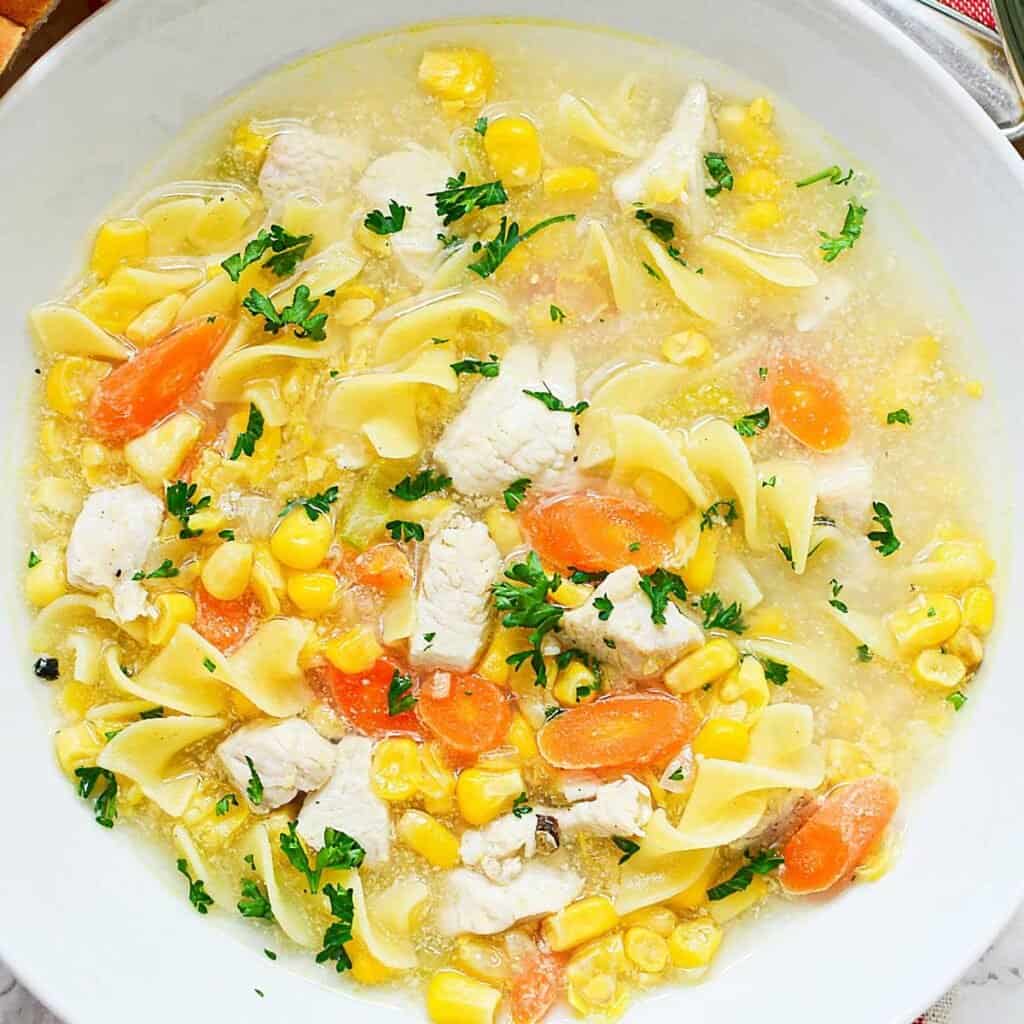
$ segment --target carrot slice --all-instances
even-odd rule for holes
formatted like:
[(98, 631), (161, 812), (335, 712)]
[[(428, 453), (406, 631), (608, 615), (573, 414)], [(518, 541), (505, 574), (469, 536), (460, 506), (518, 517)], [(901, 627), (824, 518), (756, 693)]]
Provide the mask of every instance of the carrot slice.
[(120, 444), (140, 435), (174, 411), (186, 401), (226, 341), (229, 322), (221, 317), (209, 317), (181, 327), (136, 355), (109, 374), (96, 389), (90, 406), (89, 423), (91, 432), (105, 442)]
[(522, 523), (533, 547), (545, 562), (565, 569), (572, 567), (587, 571), (612, 571), (630, 563), (643, 571), (664, 563), (672, 551), (673, 530), (670, 521), (657, 511), (638, 501), (591, 491), (574, 493), (547, 495), (522, 507)]
[(661, 692), (647, 691), (612, 696), (567, 711), (550, 720), (536, 736), (540, 753), (549, 764), (562, 769), (585, 770), (613, 770), (664, 764), (696, 733), (700, 720), (692, 705)]
[(444, 673), (451, 676), (447, 687), (439, 686), (436, 680), (421, 690), (418, 706), (419, 717), (428, 730), (434, 733), (443, 745), (457, 755), (474, 756), (497, 747), (504, 741), (511, 723), (511, 711), (504, 692), (493, 683), (477, 675)]
[(356, 581), (388, 595), (394, 595), (400, 593), (409, 587), (412, 581), (412, 570), (407, 556), (397, 545), (384, 543), (370, 548), (355, 557), (352, 563)]
[(784, 865), (780, 871), (780, 879), (787, 892), (800, 895), (824, 892), (849, 879), (868, 854), (888, 825), (898, 805), (900, 792), (885, 778), (876, 775), (835, 789), (818, 809), (787, 842), (783, 849)]
[(229, 601), (219, 600), (212, 595), (198, 582), (195, 589), (196, 615), (194, 626), (197, 632), (225, 654), (230, 653), (244, 643), (255, 629), (262, 615), (262, 604), (252, 590), (248, 590), (239, 598)]
[(563, 987), (564, 969), (560, 957), (534, 949), (519, 959), (511, 981), (509, 997), (511, 1014), (514, 1024), (539, 1024), (560, 996)]
[(845, 400), (837, 385), (813, 367), (792, 358), (782, 358), (770, 374), (767, 398), (772, 417), (794, 437), (809, 448), (824, 452), (839, 448), (848, 441), (851, 431), (850, 419)]
[[(361, 673), (343, 673), (327, 661), (316, 669), (320, 689), (326, 689), (328, 698), (341, 715), (357, 730), (367, 735), (408, 734), (420, 737), (422, 732), (415, 713), (411, 710), (402, 711), (394, 715), (389, 714), (388, 694), (395, 672), (407, 676), (407, 671), (391, 658), (379, 658), (369, 670)], [(413, 696), (412, 691), (406, 691), (402, 696)]]

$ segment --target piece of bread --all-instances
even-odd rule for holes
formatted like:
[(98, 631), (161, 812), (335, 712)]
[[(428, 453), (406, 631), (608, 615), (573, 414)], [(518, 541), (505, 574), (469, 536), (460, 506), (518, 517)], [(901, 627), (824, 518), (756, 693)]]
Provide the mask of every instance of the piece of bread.
[(60, 0), (0, 0), (0, 72), (8, 64), (16, 51), (32, 32), (36, 28), (42, 23)]
[(24, 28), (0, 14), (0, 72), (5, 67), (19, 46), (25, 34)]

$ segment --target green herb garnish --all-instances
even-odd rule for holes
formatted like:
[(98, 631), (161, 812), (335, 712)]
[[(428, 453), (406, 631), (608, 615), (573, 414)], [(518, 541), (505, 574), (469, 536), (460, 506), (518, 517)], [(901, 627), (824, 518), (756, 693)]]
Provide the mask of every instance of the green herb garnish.
[(486, 133), (488, 125), (488, 118), (482, 116), (477, 118), (473, 131), (480, 135), (484, 136)]
[(886, 422), (889, 425), (897, 424), (912, 425), (912, 418), (909, 412), (904, 407), (887, 413)]
[(581, 400), (572, 406), (566, 406), (562, 400), (552, 393), (549, 387), (545, 385), (546, 391), (536, 391), (524, 389), (523, 393), (540, 401), (551, 411), (560, 412), (567, 412), (578, 416), (589, 407), (589, 403)]
[(511, 483), (503, 492), (504, 501), (508, 510), (514, 512), (523, 501), (527, 490), (531, 485), (532, 481), (528, 478), (519, 478)]
[(413, 477), (408, 476), (402, 479), (390, 492), (395, 497), (405, 501), (416, 501), (431, 493), (437, 492), (445, 489), (451, 485), (452, 481), (450, 477), (439, 474), (435, 474), (429, 469), (424, 469)]
[(878, 522), (882, 529), (870, 531), (867, 535), (868, 539), (875, 543), (879, 552), (884, 557), (891, 555), (900, 548), (901, 543), (893, 531), (891, 512), (887, 505), (879, 501), (872, 501), (873, 514), (872, 520)]
[(425, 535), (423, 526), (418, 523), (402, 520), (391, 520), (386, 523), (385, 527), (394, 541), (423, 541)]
[(701, 514), (700, 525), (700, 531), (711, 529), (717, 525), (728, 526), (738, 518), (735, 499), (716, 501)]
[(846, 185), (852, 179), (854, 172), (852, 167), (844, 174), (840, 166), (834, 164), (816, 173), (795, 182), (797, 188), (806, 187), (821, 181), (827, 181), (834, 185)]
[(79, 779), (77, 791), (80, 797), (87, 800), (92, 798), (98, 784), (102, 780), (104, 784), (102, 792), (96, 792), (94, 807), (94, 818), (97, 823), (106, 828), (112, 828), (118, 815), (117, 806), (118, 783), (114, 773), (99, 767), (90, 766), (75, 768), (74, 775)]
[(491, 277), (516, 246), (541, 230), (557, 223), (576, 220), (576, 214), (564, 214), (549, 218), (540, 222), (521, 234), (517, 221), (509, 222), (507, 217), (502, 217), (496, 236), (486, 243), (475, 242), (473, 248), (474, 253), (483, 250), (483, 254), (479, 260), (469, 264), (469, 269), (482, 278)]
[(293, 236), (280, 226), (274, 223), (269, 230), (261, 229), (255, 238), (249, 241), (242, 253), (231, 255), (220, 264), (233, 282), (238, 283), (242, 270), (261, 259), (269, 248), (274, 254), (262, 265), (280, 277), (286, 277), (294, 272), (299, 262), (304, 258), (313, 239), (312, 235)]
[(565, 313), (559, 306), (552, 304), (549, 307), (549, 314), (550, 318), (553, 323), (562, 323), (565, 319)]
[(529, 804), (527, 794), (523, 791), (515, 799), (513, 803), (512, 813), (516, 818), (520, 818), (532, 813), (533, 808)]
[(284, 307), (279, 311), (270, 297), (252, 288), (242, 303), (243, 307), (255, 316), (260, 316), (264, 318), (263, 330), (268, 333), (276, 334), (288, 325), (295, 326), (295, 336), (300, 339), (322, 341), (326, 339), (325, 327), (328, 315), (324, 313), (313, 315), (315, 310), (319, 305), (320, 299), (310, 299), (310, 291), (307, 285), (299, 285), (295, 290), (291, 304)]
[(132, 575), (132, 581), (138, 581), (152, 579), (172, 578), (179, 575), (179, 569), (173, 565), (170, 559), (165, 559), (158, 567), (149, 573), (145, 573), (141, 570)]
[(190, 539), (202, 535), (203, 530), (192, 530), (189, 526), (189, 520), (192, 515), (209, 507), (212, 501), (211, 495), (205, 495), (197, 501), (192, 500), (196, 492), (197, 484), (179, 480), (173, 484), (166, 486), (165, 497), (166, 506), (171, 516), (180, 520), (182, 527), (179, 533), (179, 539)]
[(952, 705), (955, 711), (960, 711), (967, 702), (968, 698), (962, 691), (956, 690), (949, 694), (945, 699), (949, 703)]
[(602, 595), (594, 598), (592, 604), (598, 611), (598, 618), (602, 621), (607, 621), (610, 617), (614, 609), (614, 605), (610, 598)]
[(865, 642), (856, 647), (858, 660), (862, 662), (870, 662), (873, 657), (873, 653), (870, 648)]
[(383, 236), (400, 232), (404, 226), (406, 213), (411, 211), (411, 207), (401, 205), (392, 198), (389, 202), (389, 210), (388, 215), (376, 209), (366, 214), (363, 224), (366, 229), (375, 234)]
[(209, 907), (213, 905), (214, 899), (205, 891), (205, 882), (201, 879), (193, 879), (185, 858), (178, 858), (177, 863), (177, 870), (187, 878), (189, 884), (188, 897), (190, 902), (197, 912), (203, 915), (207, 915)]
[(337, 920), (328, 927), (324, 934), (322, 950), (316, 956), (316, 963), (335, 961), (338, 974), (350, 969), (352, 965), (350, 958), (344, 946), (353, 940), (352, 930), (354, 914), (354, 905), (352, 889), (329, 884), (324, 887), (324, 894), (328, 897), (331, 913)]
[(734, 422), (733, 426), (737, 433), (744, 437), (754, 437), (758, 432), (766, 429), (770, 422), (770, 412), (767, 406), (758, 412), (747, 414)]
[(665, 243), (671, 243), (674, 237), (675, 228), (672, 221), (658, 216), (648, 210), (640, 209), (635, 212), (635, 218), (643, 224), (653, 234), (661, 241)]
[(215, 806), (215, 814), (218, 816), (224, 816), (228, 814), (231, 806), (238, 806), (238, 799), (234, 793), (228, 793), (219, 799)]
[(712, 591), (701, 596), (698, 606), (705, 616), (704, 626), (705, 630), (718, 629), (734, 632), (740, 634), (744, 632), (746, 627), (742, 620), (742, 606), (735, 602), (725, 607), (718, 594)]
[(295, 507), (302, 507), (310, 520), (315, 522), (320, 516), (329, 514), (331, 505), (338, 499), (338, 485), (333, 485), (324, 491), (309, 497), (301, 497), (288, 502), (279, 514), (279, 518), (285, 516)]
[(412, 677), (402, 674), (396, 669), (393, 674), (389, 684), (387, 695), (388, 713), (389, 717), (394, 717), (410, 710), (416, 705), (417, 699), (412, 693)]
[(229, 460), (234, 462), (243, 454), (251, 458), (254, 454), (256, 442), (262, 437), (264, 428), (264, 417), (254, 403), (250, 403), (248, 419), (245, 430), (240, 434), (236, 438)]
[(41, 559), (34, 550), (29, 553), (27, 564), (27, 567), (31, 569), (41, 563)]
[(531, 550), (525, 562), (515, 563), (507, 569), (504, 575), (509, 582), (498, 582), (492, 588), (497, 611), (506, 613), (501, 621), (508, 628), (526, 628), (532, 631), (528, 638), (530, 649), (512, 654), (505, 661), (518, 669), (528, 658), (534, 671), (536, 686), (546, 686), (547, 673), (541, 648), (544, 635), (557, 629), (565, 610), (547, 602), (547, 596), (557, 590), (561, 582), (559, 575), (547, 576), (536, 553)]
[(712, 179), (717, 183), (713, 186), (705, 189), (705, 193), (710, 197), (716, 197), (723, 189), (732, 191), (734, 184), (734, 178), (728, 164), (726, 156), (721, 153), (711, 152), (704, 155), (705, 166)]
[(465, 374), (477, 374), (485, 378), (495, 378), (499, 376), (500, 370), (500, 362), (498, 356), (492, 353), (488, 361), (471, 358), (464, 359), (451, 364), (451, 368), (457, 376)]
[(863, 224), (867, 209), (853, 200), (848, 203), (848, 208), (839, 236), (831, 236), (820, 230), (819, 234), (823, 240), (819, 248), (823, 253), (823, 261), (832, 262), (844, 251), (852, 248), (861, 235)]
[(263, 783), (255, 768), (252, 758), (246, 754), (245, 759), (250, 772), (250, 777), (247, 784), (246, 793), (249, 800), (253, 805), (257, 806), (261, 804), (263, 799), (264, 791)]
[(764, 659), (762, 662), (766, 680), (771, 683), (778, 686), (787, 685), (789, 674), (789, 666), (783, 663), (769, 659)]
[(269, 898), (261, 889), (258, 883), (251, 879), (244, 879), (241, 883), (241, 897), (237, 904), (237, 908), (242, 917), (272, 920), (273, 915)]
[(747, 853), (748, 863), (736, 871), (730, 878), (707, 890), (707, 896), (710, 901), (719, 901), (735, 893), (742, 892), (748, 888), (756, 875), (767, 875), (784, 864), (784, 860), (775, 850), (759, 851), (753, 858)]
[(655, 624), (666, 625), (665, 613), (670, 597), (674, 596), (680, 600), (685, 601), (687, 596), (687, 588), (681, 577), (662, 568), (657, 568), (653, 573), (642, 576), (639, 585), (640, 589), (648, 598), (651, 604), (651, 619)]
[(316, 853), (315, 866), (311, 867), (306, 850), (296, 832), (296, 822), (291, 820), (288, 824), (288, 831), (279, 834), (280, 847), (291, 865), (306, 877), (311, 893), (316, 894), (323, 871), (329, 868), (356, 868), (361, 865), (365, 856), (365, 851), (359, 843), (347, 834), (329, 827), (325, 829), (323, 847)]
[(506, 203), (508, 196), (501, 181), (495, 181), (473, 186), (466, 185), (466, 172), (462, 171), (456, 178), (448, 178), (445, 190), (427, 194), (434, 198), (437, 215), (443, 218), (443, 226), (448, 226), (473, 211)]
[(829, 604), (838, 611), (844, 614), (848, 613), (848, 605), (838, 598), (844, 587), (834, 577), (830, 582), (832, 597), (829, 601)]
[(625, 863), (638, 852), (640, 848), (640, 844), (628, 838), (616, 835), (612, 837), (613, 844), (623, 853), (618, 862), (620, 865)]

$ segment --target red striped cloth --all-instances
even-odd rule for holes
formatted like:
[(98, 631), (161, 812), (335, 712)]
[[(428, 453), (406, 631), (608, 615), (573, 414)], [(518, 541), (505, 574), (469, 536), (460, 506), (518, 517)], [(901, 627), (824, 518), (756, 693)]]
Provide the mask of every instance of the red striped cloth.
[(954, 9), (976, 21), (990, 28), (995, 29), (995, 20), (989, 0), (940, 0), (944, 5)]

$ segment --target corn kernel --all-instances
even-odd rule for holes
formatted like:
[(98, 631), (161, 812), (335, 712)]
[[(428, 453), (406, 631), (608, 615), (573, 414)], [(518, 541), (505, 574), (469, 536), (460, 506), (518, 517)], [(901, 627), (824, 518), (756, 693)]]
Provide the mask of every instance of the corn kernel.
[(965, 385), (965, 392), (970, 398), (979, 399), (984, 396), (984, 386), (982, 382), (978, 380), (968, 380)]
[(736, 761), (744, 761), (749, 749), (749, 730), (743, 723), (728, 718), (712, 718), (705, 723), (698, 734), (693, 745), (694, 752), (705, 757)]
[(682, 659), (667, 670), (664, 677), (665, 685), (676, 694), (690, 692), (716, 680), (737, 666), (739, 659), (739, 654), (731, 642), (724, 638), (717, 637), (710, 640), (702, 647)]
[(665, 359), (675, 365), (684, 365), (697, 362), (705, 358), (711, 351), (710, 343), (706, 335), (699, 331), (693, 330), (687, 330), (672, 334), (663, 341), (661, 351)]
[(927, 560), (912, 562), (908, 569), (908, 574), (912, 582), (921, 586), (952, 593), (961, 593), (974, 585), (982, 583), (991, 576), (995, 569), (994, 563), (981, 543), (967, 540), (951, 540), (939, 543), (931, 551)]
[(525, 791), (525, 786), (519, 769), (504, 771), (490, 771), (478, 768), (470, 768), (459, 774), (455, 789), (456, 798), (461, 815), (469, 823), (476, 826), (484, 825), (510, 810), (516, 798)]
[(66, 356), (56, 361), (50, 369), (47, 375), (45, 392), (47, 403), (54, 411), (69, 417), (75, 414), (88, 400), (101, 380), (110, 373), (110, 366), (102, 361), (78, 356)]
[(374, 634), (367, 626), (359, 625), (325, 644), (324, 653), (328, 660), (340, 671), (347, 674), (356, 674), (368, 671), (383, 654), (383, 650), (376, 640)]
[(429, 49), (424, 53), (419, 67), (418, 76), (419, 83), (426, 92), (440, 99), (467, 105), (478, 105), (484, 102), (494, 81), (494, 66), (488, 55), (480, 50), (468, 48)]
[(933, 648), (919, 653), (913, 662), (912, 671), (916, 680), (926, 686), (946, 690), (954, 689), (961, 684), (966, 676), (966, 666), (959, 658), (952, 654), (943, 653)]
[(107, 278), (121, 262), (139, 263), (147, 258), (149, 247), (149, 232), (145, 222), (135, 219), (120, 219), (105, 222), (97, 233), (93, 246), (90, 264), (91, 270), (101, 278)]
[(485, 512), (484, 521), (490, 534), (502, 555), (506, 555), (523, 544), (523, 537), (516, 518), (509, 512), (498, 506), (493, 506)]
[(289, 578), (287, 584), (287, 595), (300, 611), (312, 615), (320, 615), (332, 608), (336, 602), (337, 580), (333, 573), (321, 571), (295, 572)]
[[(189, 525), (191, 529), (203, 531), (208, 536), (214, 534), (225, 526), (227, 519), (222, 510), (215, 507), (207, 507), (189, 517)], [(168, 444), (176, 443), (172, 438), (166, 437)], [(166, 421), (162, 426), (166, 427), (171, 421)], [(137, 472), (142, 472), (133, 465)], [(132, 465), (130, 458), (128, 463)]]
[(344, 946), (351, 962), (350, 975), (356, 982), (366, 985), (375, 985), (384, 983), (393, 977), (393, 972), (373, 956), (362, 941), (355, 938)]
[(668, 906), (654, 905), (639, 909), (628, 914), (622, 918), (621, 923), (625, 929), (640, 928), (652, 931), (664, 938), (668, 938), (678, 922), (677, 916)]
[(536, 759), (538, 752), (534, 731), (523, 715), (516, 711), (513, 716), (507, 737), (507, 743), (516, 749), (520, 759), (524, 763)]
[(148, 621), (148, 641), (151, 645), (163, 646), (168, 643), (179, 625), (192, 625), (195, 621), (197, 610), (194, 600), (187, 594), (175, 592), (158, 594), (154, 601), (157, 617)]
[(594, 701), (599, 693), (594, 672), (578, 661), (573, 661), (565, 668), (560, 670), (552, 691), (554, 697), (562, 706), (573, 706)]
[(611, 902), (606, 896), (591, 896), (580, 899), (545, 919), (541, 927), (542, 936), (553, 951), (560, 952), (575, 948), (612, 930), (617, 926), (619, 919)]
[(283, 564), (294, 569), (310, 570), (318, 567), (326, 556), (333, 538), (333, 525), (329, 515), (320, 515), (315, 521), (311, 521), (303, 507), (295, 507), (280, 522), (270, 540), (271, 553)]
[(426, 1004), (428, 1015), (435, 1024), (493, 1024), (496, 1011), (501, 998), (501, 991), (483, 982), (454, 970), (444, 969), (433, 975), (427, 987)]
[(621, 934), (617, 932), (604, 936), (578, 949), (572, 956), (566, 971), (566, 994), (571, 1007), (584, 1016), (599, 1015), (606, 1020), (614, 1019), (624, 1010), (629, 998), (629, 989), (624, 980), (630, 972), (630, 964), (626, 958)]
[(716, 924), (723, 925), (745, 912), (766, 898), (768, 893), (768, 881), (762, 876), (756, 876), (747, 889), (732, 894), (710, 904), (710, 913)]
[(587, 602), (593, 592), (593, 587), (574, 583), (567, 579), (563, 579), (558, 588), (549, 595), (551, 602), (572, 609), (580, 607)]
[(73, 776), (75, 769), (94, 764), (104, 743), (93, 723), (86, 722), (81, 723), (58, 730), (54, 737), (56, 755), (61, 768), (67, 776)]
[(749, 635), (785, 639), (792, 637), (792, 627), (784, 611), (776, 606), (761, 605), (747, 619)]
[(665, 938), (653, 930), (640, 926), (629, 928), (623, 936), (624, 950), (627, 957), (639, 970), (646, 973), (657, 974), (664, 970), (668, 964), (669, 954), (668, 945)]
[(927, 593), (919, 595), (903, 610), (888, 615), (889, 627), (902, 651), (908, 654), (913, 654), (926, 648), (939, 646), (955, 634), (961, 623), (960, 607), (956, 600), (946, 594)]
[(426, 743), (420, 746), (420, 773), (419, 790), (423, 800), (424, 807), (430, 814), (450, 814), (454, 807), (454, 797), (456, 786), (456, 778), (445, 761), (442, 749), (437, 743)]
[(738, 219), (741, 227), (750, 231), (766, 231), (776, 226), (782, 221), (782, 212), (777, 203), (771, 200), (757, 200), (747, 207), (741, 212)]
[(500, 626), (495, 629), (487, 649), (475, 669), (477, 673), (495, 684), (503, 686), (508, 684), (512, 669), (506, 660), (509, 656), (526, 647), (520, 631), (506, 629)]
[(491, 122), (484, 137), (484, 146), (494, 174), (508, 187), (520, 187), (533, 184), (539, 179), (542, 165), (542, 156), (539, 136), (536, 128), (530, 120), (521, 116), (505, 116)]
[(711, 962), (719, 949), (722, 939), (722, 929), (713, 921), (706, 918), (697, 918), (678, 925), (668, 940), (669, 954), (674, 966), (686, 969), (706, 968)]
[(399, 802), (411, 799), (419, 789), (419, 754), (418, 743), (407, 737), (394, 737), (381, 740), (374, 748), (370, 776), (372, 788), (379, 797), (390, 802)]
[(235, 541), (223, 543), (215, 549), (203, 565), (201, 577), (204, 588), (216, 599), (226, 601), (234, 600), (240, 597), (248, 587), (253, 563), (254, 552), (251, 544)]
[(769, 162), (777, 158), (780, 152), (779, 144), (770, 128), (770, 124), (755, 116), (747, 109), (730, 104), (721, 110), (718, 120), (718, 124), (721, 134), (727, 145), (763, 162)]
[(408, 810), (400, 817), (397, 827), (398, 838), (436, 867), (446, 869), (455, 867), (459, 862), (459, 840), (449, 829), (430, 815), (418, 810)]
[(588, 193), (596, 192), (600, 186), (600, 180), (596, 171), (589, 167), (583, 166), (569, 166), (545, 171), (543, 178), (543, 183), (545, 195), (551, 196), (577, 192)]
[(250, 582), (250, 586), (260, 602), (267, 616), (275, 616), (280, 613), (281, 607), (279, 596), (286, 588), (284, 577), (280, 567), (266, 543), (262, 542), (255, 545), (254, 561)]
[(67, 587), (63, 559), (54, 551), (43, 554), (39, 562), (27, 570), (25, 580), (26, 597), (33, 606), (40, 608), (44, 607), (65, 594)]
[(696, 550), (681, 571), (681, 575), (688, 588), (693, 591), (702, 592), (710, 587), (714, 575), (720, 530), (709, 529), (700, 532)]
[(954, 655), (962, 661), (968, 670), (974, 670), (982, 662), (984, 655), (984, 647), (978, 636), (968, 628), (962, 626), (945, 645), (945, 650), (950, 654)]
[(452, 957), (454, 965), (466, 973), (482, 981), (502, 988), (509, 980), (511, 973), (508, 962), (503, 952), (491, 942), (471, 935), (462, 935), (456, 939)]
[(756, 166), (735, 175), (734, 190), (739, 194), (761, 199), (768, 199), (774, 197), (779, 191), (781, 187), (781, 180), (777, 174), (768, 168), (760, 166)]
[(989, 634), (994, 622), (994, 596), (992, 590), (986, 586), (977, 586), (966, 589), (961, 598), (961, 603), (963, 624), (983, 636)]

